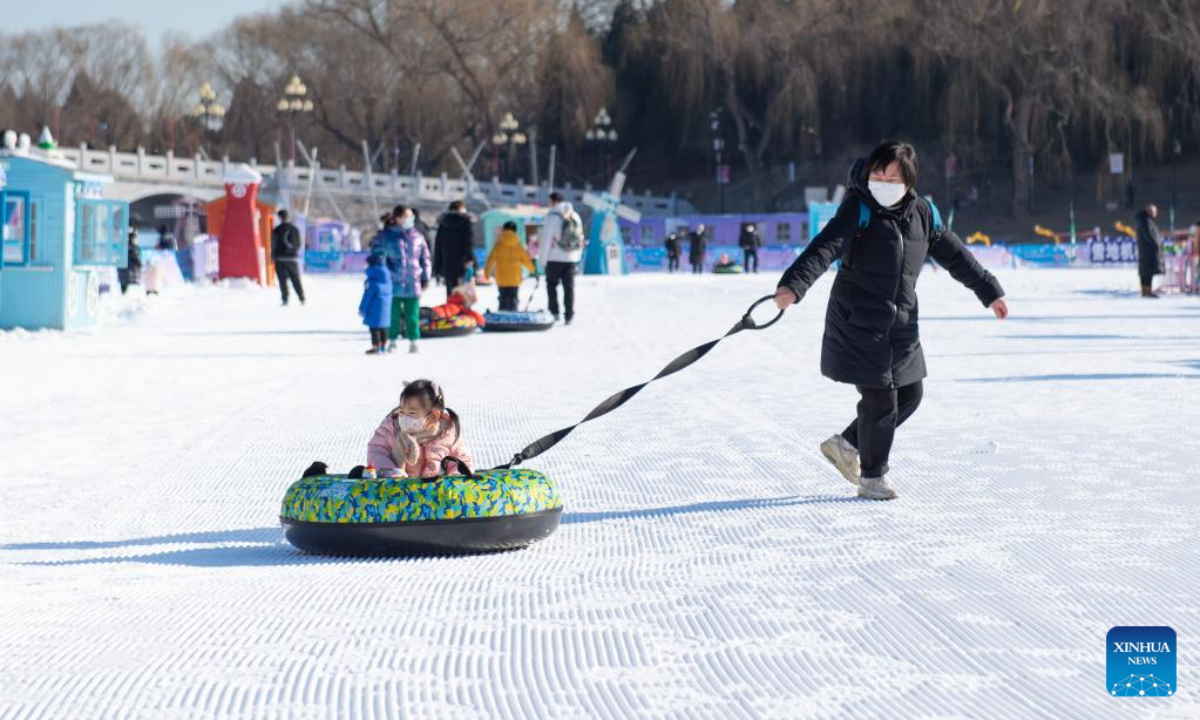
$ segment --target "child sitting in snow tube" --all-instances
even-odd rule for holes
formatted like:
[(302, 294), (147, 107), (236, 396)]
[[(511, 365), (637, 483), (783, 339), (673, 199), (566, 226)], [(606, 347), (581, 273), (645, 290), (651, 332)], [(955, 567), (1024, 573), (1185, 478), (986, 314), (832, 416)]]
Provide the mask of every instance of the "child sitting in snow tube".
[[(399, 398), (399, 405), (385, 417), (368, 443), (368, 461), (382, 476), (401, 477), (436, 477), (442, 473), (442, 459), (455, 458), (470, 466), (474, 464), (463, 441), (459, 419), (455, 412), (446, 407), (443, 391), (434, 381), (422, 379), (406, 384)], [(467, 471), (452, 461), (447, 471), (451, 473)]]
[(487, 323), (484, 316), (471, 308), (477, 299), (474, 284), (468, 281), (454, 289), (449, 299), (445, 304), (429, 308), (422, 308), (420, 312), (422, 336), (431, 338), (470, 334)]
[(551, 535), (559, 525), (563, 503), (554, 484), (544, 474), (528, 469), (494, 469), (475, 472), (463, 440), (457, 415), (447, 407), (442, 389), (428, 379), (405, 384), (398, 407), (386, 416), (368, 443), (368, 461), (375, 469), (358, 466), (347, 475), (329, 473), (325, 463), (313, 463), (302, 478), (287, 489), (279, 515), (288, 541), (303, 551), (336, 555), (414, 555), (485, 552), (521, 548)]
[(719, 274), (738, 274), (743, 272), (743, 268), (729, 257), (728, 253), (722, 253), (717, 262), (713, 267), (713, 272)]

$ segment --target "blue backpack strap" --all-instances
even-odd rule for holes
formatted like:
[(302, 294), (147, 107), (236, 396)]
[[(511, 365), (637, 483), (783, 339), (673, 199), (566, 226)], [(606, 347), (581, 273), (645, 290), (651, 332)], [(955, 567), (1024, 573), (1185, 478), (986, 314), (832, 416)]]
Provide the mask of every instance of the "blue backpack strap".
[(933, 230), (935, 232), (941, 232), (943, 229), (942, 219), (939, 210), (932, 200), (927, 200), (931, 211)]
[(861, 229), (866, 229), (869, 224), (871, 216), (871, 210), (867, 204), (860, 200), (859, 207), (859, 212), (858, 227)]

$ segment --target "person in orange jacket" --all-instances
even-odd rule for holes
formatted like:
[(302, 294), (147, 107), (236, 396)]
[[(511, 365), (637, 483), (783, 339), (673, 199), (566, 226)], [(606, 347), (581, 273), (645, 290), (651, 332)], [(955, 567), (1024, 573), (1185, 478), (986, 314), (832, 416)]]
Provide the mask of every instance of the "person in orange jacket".
[(488, 256), (485, 266), (486, 274), (493, 276), (499, 289), (499, 311), (518, 311), (518, 290), (523, 278), (522, 267), (535, 274), (538, 268), (517, 236), (517, 225), (510, 220), (504, 224), (500, 235)]

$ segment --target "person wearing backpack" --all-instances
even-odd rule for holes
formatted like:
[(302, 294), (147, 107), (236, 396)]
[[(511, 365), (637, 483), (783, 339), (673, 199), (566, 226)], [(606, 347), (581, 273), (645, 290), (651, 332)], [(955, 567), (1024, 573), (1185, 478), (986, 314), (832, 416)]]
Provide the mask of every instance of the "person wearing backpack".
[(887, 501), (898, 495), (889, 481), (889, 457), (896, 431), (921, 404), (926, 367), (919, 335), (916, 284), (926, 257), (931, 256), (1001, 321), (1009, 312), (1000, 283), (974, 257), (957, 235), (943, 225), (935, 204), (916, 195), (917, 161), (915, 148), (906, 143), (888, 140), (851, 168), (847, 192), (835, 215), (780, 278), (774, 300), (780, 311), (800, 301), (836, 260), (842, 260), (830, 290), (820, 362), (821, 373), (834, 381), (854, 385), (860, 395), (856, 416), (845, 429), (820, 445), (821, 452), (857, 490), (858, 497)]
[[(565, 201), (560, 193), (552, 192), (550, 196), (551, 208), (545, 217), (538, 263), (545, 271), (549, 311), (556, 320), (563, 319), (570, 326), (575, 313), (574, 300), (574, 280), (586, 241), (582, 220), (571, 204)], [(563, 306), (564, 314), (560, 316), (558, 293), (559, 283), (563, 289)]]

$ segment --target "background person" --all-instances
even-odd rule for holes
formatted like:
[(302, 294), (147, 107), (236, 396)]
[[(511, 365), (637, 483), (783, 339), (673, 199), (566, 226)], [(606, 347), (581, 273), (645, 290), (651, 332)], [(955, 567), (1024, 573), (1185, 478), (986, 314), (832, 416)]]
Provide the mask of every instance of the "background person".
[(1153, 276), (1165, 273), (1165, 263), (1162, 238), (1155, 222), (1158, 212), (1157, 205), (1149, 204), (1136, 215), (1136, 236), (1138, 252), (1139, 277), (1142, 297), (1151, 298), (1159, 297), (1153, 290)]
[(125, 268), (118, 269), (118, 277), (121, 293), (125, 294), (130, 285), (139, 285), (141, 281), (143, 263), (139, 246), (137, 242), (138, 234), (136, 228), (131, 228), (128, 235), (127, 256), (127, 263)]
[(753, 272), (758, 273), (758, 251), (761, 246), (761, 239), (757, 232), (754, 224), (751, 223), (744, 226), (739, 237), (739, 246), (744, 255), (744, 268), (747, 273)]
[(702, 223), (697, 225), (696, 229), (689, 235), (689, 260), (692, 267), (693, 274), (702, 274), (706, 255), (707, 239), (705, 234), (707, 227)]
[(494, 278), (499, 291), (499, 311), (517, 312), (519, 300), (518, 295), (520, 285), (524, 278), (522, 267), (532, 273), (536, 273), (536, 266), (518, 236), (516, 222), (509, 221), (504, 223), (500, 236), (494, 244), (485, 264), (485, 272)]
[(668, 272), (673, 273), (679, 269), (680, 261), (680, 243), (679, 238), (676, 232), (670, 232), (667, 237), (664, 244), (668, 263)]
[(287, 306), (289, 301), (288, 283), (290, 282), (301, 304), (305, 304), (305, 297), (302, 285), (299, 262), (303, 244), (299, 231), (289, 220), (288, 210), (279, 210), (277, 214), (280, 221), (272, 231), (271, 238), (271, 250), (281, 294), (282, 306)]
[(539, 258), (539, 264), (545, 273), (549, 312), (559, 321), (560, 315), (558, 293), (558, 285), (562, 286), (566, 325), (571, 324), (575, 314), (575, 277), (587, 242), (582, 220), (570, 202), (565, 201), (560, 193), (552, 192), (550, 196), (551, 206), (544, 220)]
[(448, 210), (438, 220), (436, 242), (433, 249), (433, 275), (444, 280), (448, 299), (466, 275), (467, 268), (474, 263), (473, 223), (464, 202), (457, 200), (449, 204)]
[(431, 273), (431, 262), (427, 243), (415, 226), (415, 219), (411, 209), (404, 205), (397, 205), (392, 212), (393, 222), (382, 230), (372, 242), (371, 254), (380, 256), (392, 279), (393, 284), (391, 322), (389, 326), (387, 352), (395, 352), (396, 340), (402, 335), (409, 340), (409, 353), (418, 353), (418, 341), (421, 337), (420, 320), (420, 294), (427, 288)]

